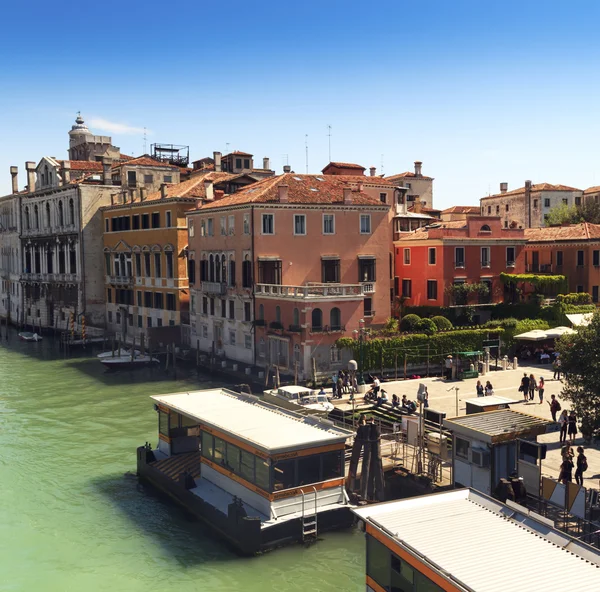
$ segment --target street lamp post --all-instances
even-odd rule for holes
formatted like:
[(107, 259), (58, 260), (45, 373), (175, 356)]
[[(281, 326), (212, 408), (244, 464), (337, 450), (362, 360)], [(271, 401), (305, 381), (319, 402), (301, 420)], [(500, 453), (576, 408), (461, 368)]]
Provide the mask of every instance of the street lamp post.
[(364, 323), (365, 323), (364, 319), (360, 319), (359, 322), (359, 371), (358, 384), (362, 386), (365, 384), (364, 377)]

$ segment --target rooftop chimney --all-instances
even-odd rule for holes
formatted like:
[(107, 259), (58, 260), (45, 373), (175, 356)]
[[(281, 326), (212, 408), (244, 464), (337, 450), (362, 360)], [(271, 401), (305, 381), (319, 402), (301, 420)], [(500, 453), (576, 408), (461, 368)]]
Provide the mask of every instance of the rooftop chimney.
[(376, 168), (375, 166), (371, 166), (369, 169), (370, 173), (371, 178), (372, 177), (376, 176)]
[(525, 189), (531, 191), (532, 185), (532, 181), (530, 180), (526, 180), (525, 183)]
[(221, 162), (222, 156), (221, 152), (219, 152), (215, 151), (214, 153), (213, 151), (214, 167), (214, 171), (217, 172), (222, 172), (222, 166)]
[(214, 192), (214, 199), (217, 200), (221, 199), (223, 198), (225, 194), (224, 190), (219, 190), (215, 189)]
[(420, 177), (421, 175), (422, 177), (422, 162), (420, 161), (415, 161), (414, 164), (415, 175)]
[(36, 166), (35, 162), (27, 161), (25, 165), (27, 173), (28, 191), (30, 193), (35, 191), (35, 170)]
[(288, 201), (288, 192), (289, 186), (286, 184), (282, 184), (278, 186), (278, 194), (279, 202), (282, 203), (287, 203)]
[(18, 167), (16, 166), (11, 166), (10, 168), (10, 172), (12, 180), (12, 193), (14, 194), (18, 193)]
[(290, 173), (291, 171), (291, 166), (289, 165), (284, 165), (283, 168), (283, 172), (286, 173)]
[(204, 182), (205, 192), (205, 199), (209, 201), (215, 200), (214, 199), (214, 187), (213, 182), (209, 180), (205, 180)]
[(71, 180), (71, 165), (69, 161), (63, 161), (61, 166), (62, 186), (70, 184)]
[(162, 183), (160, 187), (161, 195), (161, 199), (165, 199), (167, 196), (167, 185), (166, 183)]
[(352, 202), (352, 191), (351, 187), (344, 187), (343, 190), (343, 198), (344, 204), (351, 204)]
[(508, 183), (506, 182), (501, 182), (500, 185), (500, 192), (502, 193), (506, 193), (508, 190)]
[(263, 160), (263, 169), (268, 170), (270, 169), (270, 161), (268, 157), (264, 157)]
[(103, 185), (111, 185), (112, 183), (111, 172), (112, 158), (105, 156), (101, 156), (103, 171)]

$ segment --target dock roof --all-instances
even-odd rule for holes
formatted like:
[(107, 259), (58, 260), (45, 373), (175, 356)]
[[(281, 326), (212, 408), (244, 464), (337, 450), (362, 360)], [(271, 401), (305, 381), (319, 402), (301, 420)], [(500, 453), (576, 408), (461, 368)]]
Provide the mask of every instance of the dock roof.
[(230, 435), (268, 453), (276, 453), (292, 451), (345, 442), (352, 435), (351, 431), (339, 428), (327, 420), (304, 416), (261, 401), (255, 396), (236, 393), (226, 389), (209, 389), (197, 391), (152, 396), (153, 401), (196, 420), (200, 423)]
[(510, 409), (502, 409), (446, 419), (443, 426), (458, 434), (470, 436), (489, 443), (496, 443), (514, 439), (518, 437), (539, 435), (545, 433), (549, 427), (554, 426), (554, 422)]
[[(581, 590), (600, 590), (600, 553), (590, 546), (580, 543), (554, 528), (551, 522), (515, 504), (503, 504), (473, 490), (460, 490), (367, 506), (353, 510), (355, 514), (381, 532), (420, 562), (442, 573), (457, 589), (481, 592), (504, 592), (508, 590), (553, 590), (557, 580), (575, 582)], [(532, 558), (543, 559), (542, 563), (532, 562)]]

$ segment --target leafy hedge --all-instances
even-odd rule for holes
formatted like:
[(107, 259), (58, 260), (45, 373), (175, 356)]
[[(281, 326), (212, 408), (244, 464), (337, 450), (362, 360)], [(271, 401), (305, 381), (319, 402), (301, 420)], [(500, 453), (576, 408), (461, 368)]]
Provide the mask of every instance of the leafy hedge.
[(592, 304), (592, 298), (589, 293), (581, 292), (582, 293), (577, 293), (561, 294), (557, 295), (556, 300), (557, 303), (568, 305), (588, 305)]
[(527, 283), (542, 291), (546, 288), (556, 288), (561, 289), (567, 286), (567, 281), (565, 275), (551, 275), (526, 273), (524, 274), (514, 274), (500, 273), (500, 279), (503, 284), (514, 283), (512, 284), (523, 283)]
[(400, 330), (407, 332), (411, 332), (415, 331), (418, 324), (422, 318), (415, 314), (406, 314), (402, 319), (400, 323)]
[[(488, 329), (478, 329), (460, 330), (436, 333), (430, 336), (422, 334), (414, 334), (388, 338), (378, 338), (367, 340), (363, 343), (365, 367), (367, 371), (381, 368), (383, 354), (383, 366), (388, 368), (403, 364), (405, 355), (408, 363), (426, 363), (428, 354), (432, 365), (441, 363), (446, 355), (462, 351), (470, 351), (483, 350), (483, 340), (502, 338), (504, 342), (504, 328), (490, 328)], [(360, 360), (359, 341), (345, 336), (337, 341), (337, 347), (342, 348), (347, 348), (351, 350), (355, 359)]]
[(443, 330), (452, 330), (453, 326), (452, 322), (446, 317), (440, 315), (436, 315), (431, 319), (435, 324), (438, 330), (442, 331)]

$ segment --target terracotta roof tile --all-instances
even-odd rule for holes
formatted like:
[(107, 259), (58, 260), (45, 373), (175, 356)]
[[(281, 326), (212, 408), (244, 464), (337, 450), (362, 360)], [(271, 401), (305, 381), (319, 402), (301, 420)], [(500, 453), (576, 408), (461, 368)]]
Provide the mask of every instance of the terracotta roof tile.
[[(565, 192), (582, 191), (579, 189), (560, 184), (540, 183), (538, 184), (533, 184), (531, 188), (531, 192), (554, 191), (567, 191)], [(482, 199), (494, 198), (525, 194), (525, 187), (506, 192), (483, 197)]]
[(577, 241), (584, 240), (596, 240), (600, 239), (600, 225), (585, 222), (583, 223), (564, 226), (549, 227), (525, 229), (525, 237), (531, 242)]
[(253, 154), (248, 153), (241, 151), (234, 151), (222, 157), (223, 158), (234, 155), (237, 156), (244, 156), (253, 157)]
[[(225, 173), (205, 172), (205, 173), (193, 175), (192, 178), (177, 184), (167, 185), (167, 198), (182, 197), (190, 197), (200, 199), (204, 199), (206, 196), (205, 181), (211, 181), (216, 184), (226, 181), (238, 176), (233, 174)], [(161, 192), (157, 191), (148, 196), (147, 201), (161, 199)]]
[(328, 168), (330, 167), (345, 168), (360, 170), (364, 171), (366, 168), (358, 164), (353, 163), (335, 162), (333, 161), (329, 163), (328, 164), (322, 171), (323, 172)]
[(592, 193), (596, 193), (600, 192), (600, 186), (595, 186), (585, 189), (583, 193), (586, 194)]
[(101, 162), (93, 161), (83, 161), (75, 160), (67, 161), (60, 160), (56, 162), (58, 162), (62, 168), (63, 162), (69, 162), (71, 170), (76, 171), (97, 171), (102, 172), (103, 168)]
[(433, 180), (433, 178), (428, 176), (422, 175), (417, 175), (413, 172), (409, 171), (387, 177), (385, 178), (391, 181), (406, 178), (412, 178), (426, 180)]
[(442, 211), (443, 214), (449, 214), (453, 213), (460, 214), (469, 214), (467, 213), (478, 214), (480, 211), (480, 207), (476, 206), (453, 206)]
[[(364, 191), (364, 186), (369, 185), (368, 177), (351, 175), (301, 175), (294, 173), (285, 173), (285, 174), (261, 180), (233, 194), (216, 201), (204, 205), (202, 209), (222, 207), (255, 203), (279, 203), (279, 194), (278, 185), (288, 185), (288, 203), (295, 204), (343, 204), (343, 189), (349, 187), (353, 188), (352, 199), (352, 205), (383, 206), (379, 199), (371, 196)], [(363, 183), (363, 192), (357, 191), (359, 183)]]
[(144, 155), (139, 157), (129, 159), (125, 162), (119, 163), (114, 164), (112, 168), (118, 168), (123, 165), (134, 166), (148, 166), (164, 168), (175, 169), (180, 168), (175, 165), (170, 164), (159, 161), (153, 158), (148, 155)]

